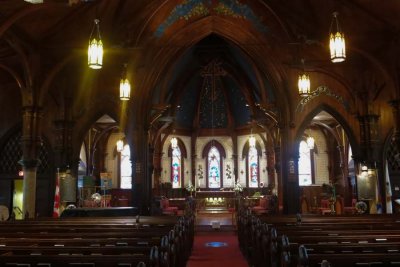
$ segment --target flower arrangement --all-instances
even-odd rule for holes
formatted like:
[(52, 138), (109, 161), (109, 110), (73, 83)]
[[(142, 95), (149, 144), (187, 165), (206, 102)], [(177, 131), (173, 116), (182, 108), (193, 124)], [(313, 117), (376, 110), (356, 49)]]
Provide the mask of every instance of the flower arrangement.
[(191, 183), (189, 184), (185, 187), (188, 192), (194, 192), (195, 190), (195, 188)]
[(236, 193), (239, 193), (243, 191), (243, 189), (242, 185), (238, 182), (236, 182), (233, 189)]
[(366, 203), (362, 201), (358, 201), (355, 205), (355, 208), (358, 214), (362, 214), (366, 213), (367, 209), (367, 207)]

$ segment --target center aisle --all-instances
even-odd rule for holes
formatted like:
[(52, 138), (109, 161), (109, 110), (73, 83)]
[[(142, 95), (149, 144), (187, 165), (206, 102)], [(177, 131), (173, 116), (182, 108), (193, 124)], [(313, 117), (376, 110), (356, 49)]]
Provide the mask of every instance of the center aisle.
[(195, 236), (193, 250), (186, 267), (218, 267), (222, 266), (237, 267), (247, 267), (248, 265), (239, 248), (238, 239), (235, 232), (206, 232), (202, 233), (197, 233)]

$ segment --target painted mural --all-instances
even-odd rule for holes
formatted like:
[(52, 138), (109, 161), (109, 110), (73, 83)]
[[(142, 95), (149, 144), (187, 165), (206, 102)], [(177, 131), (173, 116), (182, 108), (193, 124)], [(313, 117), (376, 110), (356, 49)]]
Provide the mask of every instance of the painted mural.
[(263, 32), (267, 31), (266, 27), (262, 22), (260, 18), (253, 11), (249, 6), (237, 0), (184, 0), (172, 10), (166, 20), (162, 22), (156, 30), (154, 34), (158, 38), (163, 36), (166, 30), (176, 22), (182, 20), (188, 21), (212, 15), (231, 17), (237, 19), (242, 19), (250, 21), (258, 31)]

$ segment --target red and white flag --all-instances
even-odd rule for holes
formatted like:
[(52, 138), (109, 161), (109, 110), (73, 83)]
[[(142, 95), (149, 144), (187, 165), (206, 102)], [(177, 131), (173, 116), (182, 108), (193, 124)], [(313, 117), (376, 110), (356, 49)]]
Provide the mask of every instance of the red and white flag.
[(386, 193), (386, 212), (387, 214), (391, 214), (393, 213), (392, 200), (392, 192), (390, 180), (388, 164), (388, 162), (386, 159), (385, 168), (385, 175), (386, 185), (385, 189)]
[(54, 205), (53, 210), (53, 218), (59, 218), (60, 214), (59, 215), (60, 211), (59, 209), (60, 205), (60, 196), (59, 179), (59, 170), (57, 170), (56, 184), (55, 189)]

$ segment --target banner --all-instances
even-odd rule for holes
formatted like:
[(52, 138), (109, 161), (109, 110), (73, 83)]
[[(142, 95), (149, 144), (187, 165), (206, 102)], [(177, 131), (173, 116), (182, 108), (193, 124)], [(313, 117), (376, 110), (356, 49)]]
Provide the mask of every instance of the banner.
[(385, 192), (386, 198), (386, 212), (387, 214), (391, 214), (393, 213), (392, 204), (392, 193), (390, 179), (389, 175), (388, 164), (387, 160), (386, 159), (385, 168), (385, 175), (386, 185), (385, 189), (386, 193)]
[(53, 214), (53, 218), (59, 218), (60, 214), (60, 192), (59, 183), (60, 177), (59, 170), (57, 170), (56, 182), (55, 191), (54, 201)]

